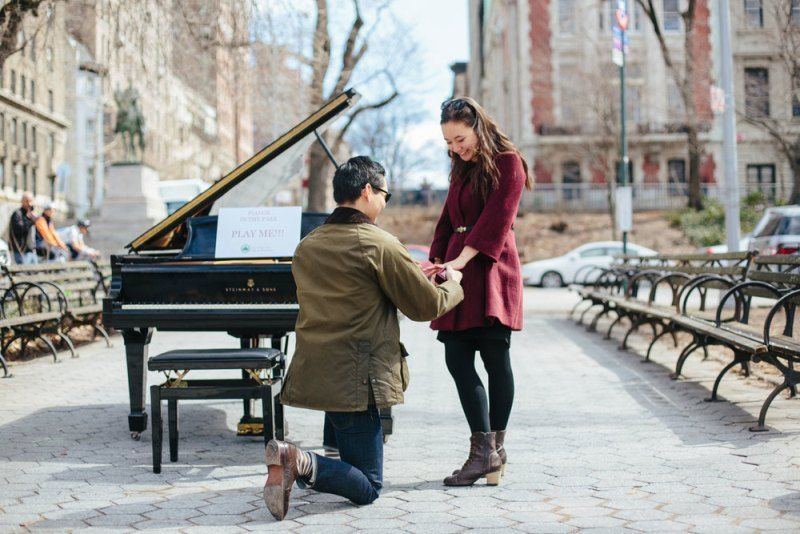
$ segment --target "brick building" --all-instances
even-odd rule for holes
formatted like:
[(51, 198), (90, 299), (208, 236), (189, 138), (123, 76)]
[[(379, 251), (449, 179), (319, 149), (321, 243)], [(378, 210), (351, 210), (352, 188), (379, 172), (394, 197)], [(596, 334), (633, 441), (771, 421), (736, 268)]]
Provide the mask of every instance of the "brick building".
[[(569, 206), (590, 209), (604, 209), (608, 182), (616, 177), (619, 158), (619, 79), (617, 67), (611, 62), (613, 6), (609, 0), (471, 0), (470, 5), (471, 54), (467, 76), (467, 92), (479, 100), (504, 127), (533, 164), (538, 187), (536, 195), (527, 200), (538, 207)], [(664, 63), (658, 39), (643, 11), (631, 0), (629, 29), (630, 47), (627, 66), (627, 125), (635, 205), (641, 209), (685, 205), (689, 162), (684, 128), (686, 116), (678, 89)], [(773, 87), (787, 84), (778, 73), (771, 39), (776, 23), (759, 0), (731, 2), (737, 106), (744, 110), (745, 98), (767, 100), (775, 113), (790, 116), (794, 109)], [(698, 0), (695, 27), (690, 43), (697, 71), (691, 84), (703, 148), (699, 171), (705, 194), (720, 195), (721, 119), (712, 112), (711, 92), (719, 67), (717, 2)], [(740, 124), (739, 173), (743, 193), (757, 188), (780, 193), (790, 188), (792, 178), (787, 164), (781, 164), (773, 142), (754, 127)], [(659, 0), (655, 2), (667, 46), (679, 68), (684, 64), (684, 31), (679, 0)]]

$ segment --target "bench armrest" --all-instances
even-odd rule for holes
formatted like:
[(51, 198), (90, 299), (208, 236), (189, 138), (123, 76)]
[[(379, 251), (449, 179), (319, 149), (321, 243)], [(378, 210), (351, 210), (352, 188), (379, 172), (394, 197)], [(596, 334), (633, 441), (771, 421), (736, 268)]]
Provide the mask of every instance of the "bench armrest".
[[(715, 323), (718, 328), (722, 322), (721, 316), (724, 305), (728, 298), (741, 294), (742, 290), (748, 287), (760, 287), (774, 294), (775, 298), (780, 298), (781, 294), (775, 287), (765, 282), (757, 281), (745, 281), (734, 286), (721, 298), (717, 308), (715, 319)], [(739, 301), (737, 301), (737, 307)]]
[(685, 273), (673, 272), (664, 274), (653, 282), (648, 299), (648, 303), (649, 305), (655, 302), (657, 291), (659, 286), (666, 283), (672, 292), (673, 301), (671, 304), (677, 305), (679, 301), (680, 290), (676, 293), (674, 286), (670, 281), (677, 278), (686, 279), (690, 279), (691, 277)]
[[(800, 296), (800, 289), (795, 289), (785, 294), (777, 300), (770, 310), (765, 320), (763, 338), (764, 336), (764, 345), (769, 348), (770, 338), (770, 328), (774, 317), (780, 309), (784, 307), (787, 303)], [(790, 323), (786, 326), (791, 326), (791, 321)]]
[(679, 294), (679, 311), (682, 315), (686, 315), (689, 297), (693, 291), (701, 289), (704, 284), (711, 282), (720, 283), (729, 287), (733, 286), (735, 283), (729, 279), (715, 274), (702, 274), (693, 278), (684, 286)]

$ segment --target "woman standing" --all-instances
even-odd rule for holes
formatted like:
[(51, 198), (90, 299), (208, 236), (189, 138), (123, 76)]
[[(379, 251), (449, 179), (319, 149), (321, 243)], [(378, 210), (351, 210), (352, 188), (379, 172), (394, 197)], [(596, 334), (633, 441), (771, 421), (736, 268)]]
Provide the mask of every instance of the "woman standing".
[[(514, 394), (514, 383), (509, 354), (511, 331), (522, 329), (522, 283), (513, 227), (523, 187), (530, 189), (533, 183), (527, 164), (516, 147), (479, 105), (469, 97), (446, 100), (442, 105), (440, 123), (451, 161), (450, 187), (430, 249), (430, 258), (434, 265), (425, 270), (430, 277), (448, 266), (463, 272), (464, 301), (449, 313), (431, 323), (432, 328), (439, 331), (438, 339), (444, 343), (447, 367), (454, 380), (471, 433), (469, 456), (462, 468), (446, 478), (444, 484), (450, 486), (471, 485), (485, 475), (489, 485), (496, 485), (505, 467), (507, 456), (503, 445)], [(475, 352), (479, 352), (488, 374), (488, 395), (475, 369)]]

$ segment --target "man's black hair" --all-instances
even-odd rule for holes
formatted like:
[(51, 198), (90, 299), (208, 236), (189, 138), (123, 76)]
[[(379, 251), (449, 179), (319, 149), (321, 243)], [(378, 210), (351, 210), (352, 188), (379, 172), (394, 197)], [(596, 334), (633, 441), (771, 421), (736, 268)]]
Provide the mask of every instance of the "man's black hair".
[(368, 183), (374, 187), (384, 187), (382, 178), (385, 174), (385, 170), (382, 165), (372, 160), (367, 156), (357, 156), (350, 159), (336, 170), (333, 179), (333, 195), (337, 204), (353, 202), (360, 196), (362, 190)]

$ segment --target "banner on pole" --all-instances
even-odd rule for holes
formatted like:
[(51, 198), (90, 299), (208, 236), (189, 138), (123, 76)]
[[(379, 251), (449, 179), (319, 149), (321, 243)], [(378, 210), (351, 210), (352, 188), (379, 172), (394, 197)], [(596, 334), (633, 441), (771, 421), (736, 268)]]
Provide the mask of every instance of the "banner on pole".
[(632, 228), (632, 187), (628, 186), (617, 187), (615, 192), (616, 210), (616, 220), (618, 232), (629, 232)]

